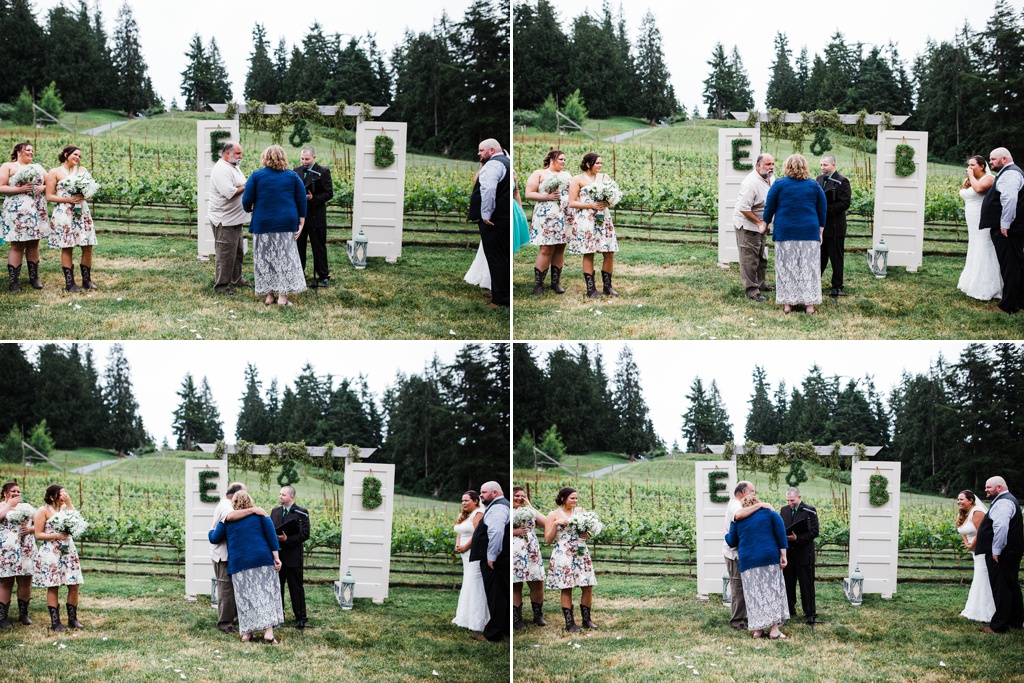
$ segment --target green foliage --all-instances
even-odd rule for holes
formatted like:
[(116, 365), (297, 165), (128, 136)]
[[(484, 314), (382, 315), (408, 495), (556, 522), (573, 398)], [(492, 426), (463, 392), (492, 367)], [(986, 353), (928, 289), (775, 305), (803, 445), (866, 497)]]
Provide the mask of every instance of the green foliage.
[(916, 164), (914, 161), (915, 149), (909, 145), (901, 143), (896, 146), (895, 151), (895, 172), (897, 176), (904, 177), (912, 175), (916, 170)]
[(309, 123), (304, 119), (299, 119), (295, 121), (292, 132), (289, 136), (289, 143), (296, 148), (300, 148), (312, 140), (312, 135), (309, 130)]
[(562, 461), (567, 454), (566, 450), (561, 438), (558, 433), (557, 426), (553, 424), (543, 433), (538, 448), (545, 453), (556, 460)]
[(386, 168), (391, 166), (395, 161), (395, 156), (393, 151), (394, 139), (384, 133), (374, 138), (374, 165), (379, 168)]
[(281, 472), (278, 476), (277, 479), (278, 484), (282, 487), (287, 486), (291, 486), (300, 481), (300, 478), (294, 461), (289, 459), (284, 461)]
[(751, 161), (750, 149), (752, 146), (752, 139), (748, 137), (736, 137), (731, 140), (732, 154), (732, 166), (735, 171), (749, 171), (753, 169)]
[(218, 503), (220, 499), (216, 495), (211, 495), (210, 491), (216, 491), (217, 487), (217, 481), (212, 481), (219, 478), (220, 472), (216, 470), (203, 470), (198, 473), (199, 483), (200, 501), (206, 503)]
[(875, 474), (870, 476), (869, 481), (869, 503), (874, 506), (879, 506), (883, 505), (889, 501), (888, 484), (888, 478), (880, 474)]
[(210, 132), (210, 143), (211, 159), (215, 162), (221, 158), (221, 153), (224, 147), (224, 142), (222, 141), (229, 139), (232, 135), (231, 131), (227, 130), (214, 130)]
[(727, 486), (725, 482), (729, 477), (729, 473), (725, 471), (712, 471), (708, 473), (708, 486), (710, 502), (715, 503), (728, 503), (730, 499), (728, 493), (725, 495), (720, 494), (721, 491), (727, 491)]
[(534, 451), (533, 453), (534, 441), (530, 432), (526, 431), (515, 445), (513, 453), (513, 467), (520, 469), (532, 469), (534, 465)]
[(828, 131), (825, 127), (815, 128), (814, 134), (814, 138), (811, 143), (809, 148), (811, 153), (816, 156), (821, 156), (832, 149), (832, 145)]
[(545, 132), (555, 132), (558, 125), (557, 113), (558, 109), (554, 94), (549, 94), (539, 107), (536, 113), (534, 124), (538, 130)]
[(23, 439), (22, 433), (18, 425), (13, 425), (3, 442), (0, 445), (0, 461), (12, 463), (16, 463), (21, 462), (23, 453), (22, 443)]
[(33, 121), (33, 98), (27, 86), (23, 88), (14, 105), (14, 110), (11, 116), (13, 122), (20, 125), (31, 125)]
[(525, 109), (515, 109), (513, 112), (513, 122), (514, 126), (519, 127), (523, 126), (535, 128), (538, 116), (538, 112), (533, 110)]
[(793, 459), (790, 463), (790, 470), (786, 476), (786, 482), (791, 487), (799, 487), (800, 484), (808, 479), (803, 461), (799, 459)]
[(54, 449), (54, 443), (45, 419), (44, 419), (31, 428), (27, 443), (45, 456), (51, 455)]
[(587, 109), (585, 106), (579, 89), (577, 89), (565, 99), (562, 106), (562, 113), (573, 121), (582, 126), (587, 116)]
[[(51, 81), (47, 87), (43, 89), (39, 96), (39, 106), (53, 117), (58, 118), (64, 113), (64, 104), (57, 90), (56, 82)], [(53, 122), (43, 119), (44, 125), (49, 125)]]
[(381, 488), (382, 484), (381, 480), (373, 476), (368, 476), (363, 479), (362, 484), (362, 490), (361, 503), (363, 508), (372, 510), (377, 508), (383, 503), (381, 492)]

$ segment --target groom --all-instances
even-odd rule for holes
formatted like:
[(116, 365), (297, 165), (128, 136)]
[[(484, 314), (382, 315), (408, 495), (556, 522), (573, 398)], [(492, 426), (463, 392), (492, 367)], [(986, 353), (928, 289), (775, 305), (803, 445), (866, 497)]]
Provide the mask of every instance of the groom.
[(496, 482), (490, 481), (481, 486), (480, 499), (487, 504), (487, 508), (473, 535), (469, 562), (479, 560), (490, 618), (482, 634), (473, 635), (473, 639), (497, 642), (510, 635), (509, 613), (510, 597), (510, 536), (507, 532), (511, 513), (510, 503), (503, 495), (502, 487)]
[(1003, 293), (997, 308), (1010, 315), (1021, 309), (1021, 287), (1024, 268), (1024, 171), (1014, 163), (1009, 151), (1001, 147), (990, 152), (990, 166), (997, 174), (992, 188), (985, 194), (981, 208), (980, 228), (989, 228), (999, 264), (1003, 283)]
[(1024, 628), (1024, 603), (1018, 577), (1024, 549), (1024, 527), (1021, 510), (1018, 501), (1008, 490), (1004, 478), (996, 476), (987, 480), (985, 488), (986, 494), (992, 501), (989, 511), (979, 526), (974, 551), (976, 555), (984, 554), (996, 609), (989, 626), (980, 628), (981, 632), (1002, 633), (1012, 628)]

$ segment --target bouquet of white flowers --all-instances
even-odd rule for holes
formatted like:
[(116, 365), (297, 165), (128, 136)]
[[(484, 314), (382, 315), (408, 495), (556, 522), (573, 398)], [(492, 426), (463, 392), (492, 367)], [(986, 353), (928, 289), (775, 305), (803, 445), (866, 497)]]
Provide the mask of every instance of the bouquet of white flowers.
[(525, 505), (513, 510), (512, 515), (512, 524), (514, 528), (526, 526), (530, 520), (534, 519), (536, 512), (531, 508)]
[[(69, 176), (57, 184), (61, 186), (71, 195), (81, 195), (88, 199), (92, 197), (100, 187), (99, 183), (93, 178), (89, 172), (83, 169)], [(74, 207), (75, 216), (80, 216), (82, 213), (82, 207), (77, 202)]]
[[(73, 538), (80, 537), (87, 529), (89, 525), (77, 510), (70, 510), (56, 513), (50, 520), (52, 527), (56, 533), (65, 533)], [(68, 552), (67, 544), (62, 544), (61, 549), (61, 554), (65, 556)]]
[(14, 184), (19, 186), (30, 185), (34, 185), (43, 182), (45, 171), (41, 165), (37, 164), (30, 164), (18, 171), (13, 177)]
[(588, 534), (593, 537), (599, 534), (603, 530), (603, 525), (595, 512), (584, 510), (573, 515), (568, 523), (569, 530), (573, 531), (578, 535)]
[(591, 199), (596, 202), (606, 202), (610, 206), (614, 206), (620, 202), (624, 194), (615, 181), (611, 180), (595, 182), (588, 187), (588, 193)]
[(27, 503), (21, 503), (7, 512), (6, 519), (12, 524), (16, 526), (20, 526), (34, 517), (36, 509)]
[(571, 173), (564, 172), (553, 173), (540, 183), (539, 188), (542, 192), (551, 193), (560, 192), (570, 184), (572, 178)]

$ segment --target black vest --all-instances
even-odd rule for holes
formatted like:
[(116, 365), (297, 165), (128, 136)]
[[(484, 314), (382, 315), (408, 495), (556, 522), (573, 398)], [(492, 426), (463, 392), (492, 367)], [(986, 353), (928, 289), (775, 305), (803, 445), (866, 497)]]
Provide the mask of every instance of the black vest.
[[(1005, 492), (992, 502), (993, 506), (997, 500), (1009, 500), (1014, 506), (1015, 511), (1009, 522), (1006, 543), (1001, 555), (1020, 557), (1024, 554), (1024, 522), (1022, 522), (1022, 513), (1017, 499), (1009, 492)], [(987, 513), (978, 529), (974, 554), (979, 555), (991, 554), (994, 537), (992, 520)]]
[[(488, 533), (488, 528), (484, 520), (486, 517), (486, 513), (476, 528), (472, 537), (472, 541), (470, 552), (469, 561), (487, 561)], [(509, 557), (510, 545), (510, 533), (506, 528), (506, 533), (504, 534), (501, 555), (506, 558)], [(510, 508), (510, 502), (503, 496), (492, 501), (489, 505), (503, 505)]]
[[(979, 228), (999, 229), (1001, 225), (1001, 216), (1002, 210), (1001, 195), (995, 182), (983, 198)], [(1024, 228), (1024, 187), (1017, 195), (1017, 208), (1015, 218), (1009, 228)], [(1011, 163), (1003, 167), (996, 176), (997, 180), (1005, 172), (1015, 172), (1024, 175), (1024, 171), (1016, 165)]]
[[(511, 211), (511, 195), (510, 191), (511, 183), (510, 160), (506, 155), (502, 154), (491, 157), (491, 160), (499, 161), (505, 168), (505, 175), (499, 182), (496, 188), (494, 211), (490, 221), (497, 226), (503, 226), (507, 227), (511, 225), (510, 215)], [(477, 221), (481, 220), (481, 194), (479, 177), (473, 187), (468, 216), (469, 220)]]

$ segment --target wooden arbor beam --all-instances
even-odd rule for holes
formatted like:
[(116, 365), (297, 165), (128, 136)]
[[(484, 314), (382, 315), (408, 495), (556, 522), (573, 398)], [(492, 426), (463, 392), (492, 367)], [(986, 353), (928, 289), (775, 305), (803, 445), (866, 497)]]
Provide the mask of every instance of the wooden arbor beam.
[[(858, 462), (857, 450), (857, 446), (840, 446), (839, 455), (853, 458), (852, 462)], [(779, 451), (778, 447), (774, 445), (771, 446), (765, 445), (761, 447), (761, 455), (778, 455)], [(872, 457), (882, 450), (882, 446), (864, 446), (865, 455), (868, 459)], [(822, 456), (826, 456), (831, 454), (833, 450), (833, 446), (814, 446), (815, 453)], [(725, 445), (709, 445), (705, 447), (714, 454), (722, 456), (725, 452)], [(741, 444), (736, 444), (734, 448), (732, 460), (736, 462), (736, 456), (745, 453), (745, 447)]]
[[(782, 118), (783, 123), (802, 123), (804, 119), (802, 113), (785, 113)], [(864, 117), (864, 124), (879, 126), (883, 124), (883, 116), (878, 114), (869, 114)], [(844, 124), (849, 125), (857, 123), (860, 119), (860, 115), (856, 114), (839, 114), (840, 121)], [(911, 115), (892, 115), (891, 119), (894, 126), (902, 125), (905, 121), (909, 119)], [(749, 112), (729, 112), (737, 121), (747, 122), (749, 119)], [(767, 112), (758, 112), (758, 124), (770, 122), (771, 118)]]
[[(346, 105), (343, 110), (343, 115), (355, 117), (361, 122), (362, 107), (355, 105)], [(318, 110), (323, 116), (334, 116), (338, 111), (339, 107), (335, 105), (319, 105)], [(278, 104), (267, 104), (262, 108), (264, 114), (273, 115), (278, 115), (282, 113), (282, 107)], [(370, 115), (375, 118), (380, 116), (390, 108), (386, 106), (370, 106)], [(209, 108), (220, 114), (226, 114), (229, 104), (208, 104)], [(237, 120), (240, 114), (247, 114), (247, 104), (238, 104), (236, 108), (235, 119)]]
[[(323, 457), (326, 453), (326, 447), (319, 447), (307, 446), (307, 450), (310, 455), (314, 457)], [(271, 452), (269, 446), (265, 445), (252, 445), (252, 453), (255, 455), (267, 455)], [(349, 449), (338, 446), (333, 449), (332, 457), (339, 458), (347, 458), (349, 455)], [(370, 457), (377, 449), (375, 448), (360, 448), (359, 459), (364, 460)], [(213, 453), (216, 449), (216, 444), (206, 443), (197, 444), (201, 450), (206, 453)], [(235, 453), (235, 444), (229, 444), (225, 443), (224, 448), (225, 460), (227, 459), (227, 455)]]

